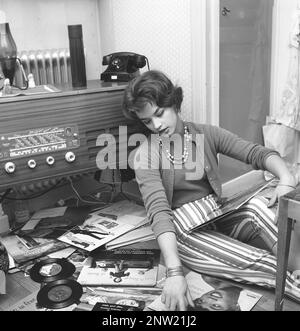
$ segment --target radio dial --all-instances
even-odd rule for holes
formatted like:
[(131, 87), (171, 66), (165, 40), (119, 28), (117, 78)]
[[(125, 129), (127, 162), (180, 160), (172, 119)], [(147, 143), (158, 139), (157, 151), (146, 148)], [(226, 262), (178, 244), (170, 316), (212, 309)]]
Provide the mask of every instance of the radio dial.
[(28, 166), (30, 169), (34, 169), (37, 165), (36, 161), (33, 159), (32, 159), (28, 161)]
[(69, 163), (70, 163), (74, 162), (76, 157), (74, 153), (72, 152), (67, 152), (65, 155), (65, 160)]
[(48, 156), (46, 159), (47, 164), (50, 166), (52, 166), (55, 162), (55, 160), (53, 156)]
[(11, 174), (15, 172), (16, 166), (13, 162), (7, 162), (5, 165), (5, 171), (9, 174)]

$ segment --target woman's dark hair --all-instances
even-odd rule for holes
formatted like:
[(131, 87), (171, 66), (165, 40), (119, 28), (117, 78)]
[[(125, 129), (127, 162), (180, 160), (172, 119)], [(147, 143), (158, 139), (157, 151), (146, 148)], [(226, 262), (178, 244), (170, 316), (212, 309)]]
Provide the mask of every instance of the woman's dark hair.
[(144, 108), (148, 103), (159, 106), (157, 107), (164, 108), (173, 107), (179, 113), (183, 99), (183, 92), (181, 87), (174, 86), (171, 80), (162, 72), (154, 70), (150, 70), (137, 77), (130, 81), (124, 92), (123, 103), (123, 112), (126, 117), (132, 119), (137, 119), (136, 113)]

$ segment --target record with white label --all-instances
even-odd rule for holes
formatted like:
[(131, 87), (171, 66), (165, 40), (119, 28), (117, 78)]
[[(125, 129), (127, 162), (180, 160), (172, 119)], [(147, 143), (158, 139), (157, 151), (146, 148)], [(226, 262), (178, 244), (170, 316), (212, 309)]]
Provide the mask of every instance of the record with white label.
[(35, 264), (30, 270), (30, 276), (33, 281), (40, 283), (47, 283), (70, 277), (75, 272), (76, 268), (71, 262), (64, 258), (58, 259), (60, 258), (50, 258), (41, 261)]

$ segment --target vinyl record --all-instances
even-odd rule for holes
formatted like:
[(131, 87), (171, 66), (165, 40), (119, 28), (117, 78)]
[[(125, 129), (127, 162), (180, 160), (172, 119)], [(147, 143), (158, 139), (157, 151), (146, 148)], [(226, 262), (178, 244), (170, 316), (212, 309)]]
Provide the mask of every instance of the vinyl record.
[(59, 309), (67, 307), (75, 303), (79, 303), (79, 300), (83, 293), (82, 286), (77, 282), (73, 280), (67, 279), (61, 279), (63, 280), (58, 280), (47, 284), (38, 292), (37, 297), (37, 302), (39, 306), (44, 307), (50, 309)]
[(50, 259), (43, 260), (37, 263), (31, 268), (30, 272), (30, 276), (33, 281), (40, 283), (47, 283), (70, 277), (75, 271), (76, 267), (70, 262), (64, 258), (60, 259), (56, 258), (48, 258)]

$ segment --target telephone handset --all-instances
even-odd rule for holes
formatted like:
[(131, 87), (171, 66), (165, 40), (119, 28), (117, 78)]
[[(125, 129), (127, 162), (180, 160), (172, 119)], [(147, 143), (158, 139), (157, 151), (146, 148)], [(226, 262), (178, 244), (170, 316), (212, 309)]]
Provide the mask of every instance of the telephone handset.
[(149, 70), (149, 65), (148, 60), (146, 56), (130, 52), (117, 52), (104, 56), (102, 61), (102, 65), (108, 65), (108, 67), (101, 75), (101, 80), (108, 82), (116, 82), (120, 81), (123, 82), (127, 82), (138, 75), (139, 75), (139, 69), (144, 67), (147, 63)]

